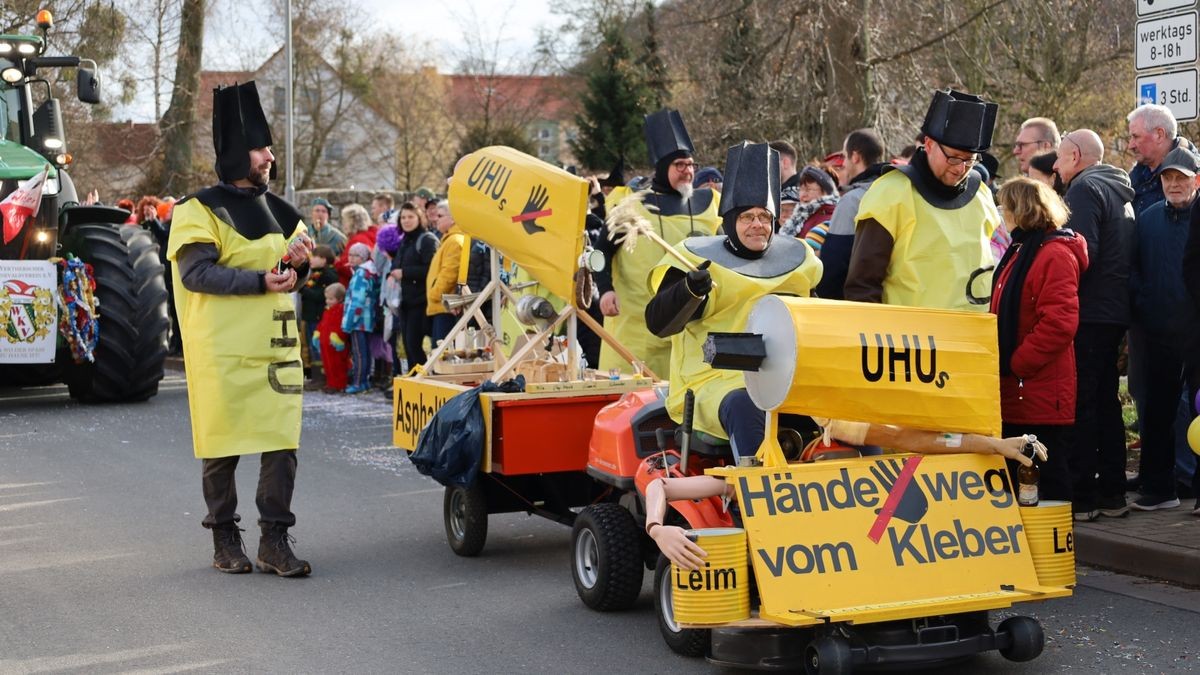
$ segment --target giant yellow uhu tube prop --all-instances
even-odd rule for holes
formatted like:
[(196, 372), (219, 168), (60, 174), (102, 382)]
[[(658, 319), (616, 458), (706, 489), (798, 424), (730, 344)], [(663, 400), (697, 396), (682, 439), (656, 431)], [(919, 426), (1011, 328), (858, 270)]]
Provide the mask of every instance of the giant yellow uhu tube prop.
[(586, 181), (565, 171), (509, 147), (491, 146), (466, 155), (457, 165), (449, 185), (450, 208), (455, 221), (464, 232), (493, 246), (508, 260), (516, 263), (553, 294), (565, 298), (574, 298), (574, 275), (583, 246), (588, 188)]
[(766, 356), (756, 368), (744, 367), (748, 393), (758, 407), (768, 410), (937, 431), (972, 433), (999, 436), (1001, 429), (996, 321), (993, 315), (954, 311), (813, 299), (768, 296), (755, 303), (744, 332), (761, 337)]

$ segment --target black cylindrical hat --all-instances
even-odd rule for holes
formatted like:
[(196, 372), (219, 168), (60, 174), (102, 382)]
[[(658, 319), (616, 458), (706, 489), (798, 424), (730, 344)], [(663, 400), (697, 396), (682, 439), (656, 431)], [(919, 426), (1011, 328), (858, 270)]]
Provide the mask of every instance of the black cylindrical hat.
[(650, 165), (657, 167), (660, 161), (673, 155), (695, 155), (695, 150), (679, 111), (668, 109), (662, 109), (645, 116), (644, 132)]
[(921, 129), (924, 134), (945, 146), (969, 152), (982, 152), (990, 148), (998, 109), (998, 104), (984, 101), (981, 97), (952, 90), (937, 90), (934, 95)]
[(213, 92), (213, 141), (216, 158), (216, 172), (220, 181), (231, 182), (247, 177), (250, 172), (249, 152), (253, 149), (268, 147), (273, 144), (271, 132), (262, 108), (255, 81), (242, 84), (216, 88)]

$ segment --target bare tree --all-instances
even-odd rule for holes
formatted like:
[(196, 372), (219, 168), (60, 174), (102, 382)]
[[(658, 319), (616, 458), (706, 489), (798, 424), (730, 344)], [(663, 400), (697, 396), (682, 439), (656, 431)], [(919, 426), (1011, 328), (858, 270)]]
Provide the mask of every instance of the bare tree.
[(149, 84), (154, 102), (154, 120), (161, 119), (164, 99), (173, 82), (173, 58), (178, 48), (180, 15), (183, 0), (132, 0), (125, 13), (128, 18), (131, 42), (139, 44), (146, 50), (149, 61), (149, 68), (144, 70), (139, 62), (129, 64), (141, 76), (135, 75), (135, 80), (140, 84)]
[(170, 104), (159, 124), (164, 152), (163, 174), (160, 192), (164, 194), (181, 194), (189, 188), (192, 181), (192, 146), (196, 99), (198, 93), (202, 54), (202, 37), (204, 32), (205, 0), (183, 0), (179, 26), (179, 38), (174, 79)]

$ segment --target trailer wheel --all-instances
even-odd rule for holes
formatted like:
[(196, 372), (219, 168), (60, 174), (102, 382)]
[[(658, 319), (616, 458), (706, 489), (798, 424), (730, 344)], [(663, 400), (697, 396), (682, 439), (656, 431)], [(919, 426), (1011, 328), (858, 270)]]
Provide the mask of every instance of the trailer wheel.
[(999, 650), (1001, 655), (1008, 660), (1016, 662), (1027, 662), (1037, 657), (1042, 653), (1044, 646), (1044, 630), (1038, 621), (1030, 617), (1022, 616), (1015, 616), (1004, 620), (998, 627), (998, 633), (1007, 633), (1010, 637), (1009, 646)]
[(163, 266), (158, 258), (158, 247), (149, 232), (137, 227), (116, 226), (111, 224), (84, 224), (73, 227), (63, 241), (63, 248), (92, 266), (99, 303), (99, 338), (92, 363), (74, 364), (68, 360), (63, 367), (63, 376), (72, 397), (88, 402), (145, 401), (156, 394), (164, 372), (170, 326)]
[(807, 675), (848, 675), (852, 670), (852, 656), (849, 644), (843, 639), (831, 636), (823, 636), (812, 641), (808, 646), (805, 653), (805, 671)]
[(641, 590), (644, 568), (641, 552), (640, 532), (630, 513), (618, 504), (602, 503), (588, 506), (577, 516), (572, 533), (572, 572), (577, 593), (586, 606), (599, 611), (625, 610), (634, 605)]
[(709, 629), (681, 629), (674, 619), (670, 578), (671, 564), (668, 558), (660, 554), (656, 566), (654, 580), (655, 605), (659, 628), (664, 640), (671, 650), (680, 655), (690, 657), (704, 656), (708, 650), (711, 634)]
[(456, 555), (466, 557), (478, 556), (486, 541), (488, 526), (488, 515), (486, 497), (477, 481), (469, 487), (447, 486), (444, 495), (443, 511), (446, 536), (450, 547)]

